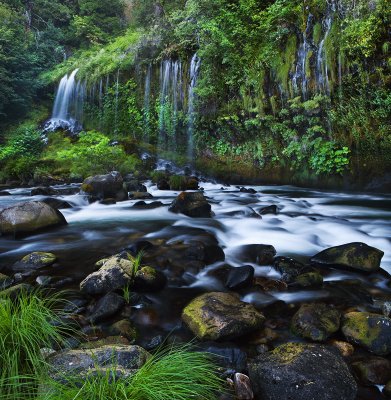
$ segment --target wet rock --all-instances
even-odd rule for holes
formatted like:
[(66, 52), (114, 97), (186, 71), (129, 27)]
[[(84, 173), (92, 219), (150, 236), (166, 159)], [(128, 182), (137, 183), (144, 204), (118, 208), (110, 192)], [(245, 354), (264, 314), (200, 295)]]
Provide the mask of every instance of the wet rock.
[(232, 268), (229, 273), (226, 281), (225, 286), (229, 289), (233, 290), (242, 289), (247, 287), (251, 285), (253, 280), (255, 271), (253, 267), (249, 265), (240, 267)]
[(115, 293), (108, 293), (97, 302), (88, 320), (93, 324), (99, 322), (108, 318), (118, 313), (122, 308), (125, 304), (124, 298), (119, 295)]
[(38, 187), (33, 189), (32, 188), (30, 195), (33, 196), (41, 195), (48, 196), (57, 195), (59, 194), (57, 190), (56, 190), (51, 187)]
[(60, 209), (68, 209), (73, 207), (67, 202), (63, 200), (55, 198), (46, 198), (41, 200), (44, 203), (55, 209), (59, 210)]
[(104, 199), (98, 202), (101, 204), (106, 205), (113, 205), (117, 203), (117, 200), (114, 198), (108, 198)]
[(384, 315), (387, 317), (391, 317), (391, 301), (387, 301), (386, 303), (385, 301), (382, 307), (383, 316)]
[(250, 262), (255, 263), (259, 265), (269, 265), (273, 263), (273, 260), (276, 254), (276, 250), (272, 245), (260, 244), (252, 244), (240, 246), (235, 249), (235, 253), (241, 254), (241, 259), (246, 262)]
[(260, 289), (265, 292), (274, 291), (283, 291), (287, 290), (288, 286), (285, 282), (279, 280), (275, 280), (264, 277), (256, 277), (254, 280), (254, 285), (255, 287)]
[(385, 386), (383, 390), (383, 394), (388, 398), (391, 399), (391, 379)]
[(158, 208), (163, 206), (163, 203), (159, 201), (155, 201), (150, 203), (146, 203), (146, 202), (141, 200), (141, 201), (136, 202), (132, 207), (132, 208), (141, 209), (153, 209)]
[(127, 199), (127, 192), (123, 188), (123, 179), (120, 173), (116, 171), (114, 171), (108, 174), (92, 176), (85, 179), (81, 187), (81, 191), (96, 198), (100, 200), (107, 198), (114, 198), (118, 201), (122, 201)]
[(48, 267), (54, 264), (57, 259), (55, 255), (51, 253), (39, 252), (34, 252), (25, 256), (19, 261), (17, 262), (11, 267), (13, 271), (18, 272), (37, 270), (41, 268)]
[(273, 267), (282, 275), (281, 280), (288, 283), (292, 282), (301, 274), (305, 271), (305, 265), (296, 260), (288, 257), (283, 257), (279, 256), (274, 259)]
[(68, 224), (67, 223), (63, 215), (57, 210), (42, 202), (37, 202), (33, 201), (18, 204), (0, 211), (0, 230), (1, 234), (5, 235), (24, 236), (35, 233), (38, 231)]
[(258, 357), (249, 364), (250, 377), (255, 395), (264, 400), (288, 399), (293, 400), (355, 400), (357, 391), (357, 386), (355, 381), (343, 359), (321, 345), (314, 345), (294, 343), (289, 343), (279, 346), (274, 350)]
[(106, 345), (97, 348), (89, 349), (67, 350), (57, 353), (49, 358), (48, 362), (51, 368), (52, 374), (84, 374), (94, 368), (101, 367), (109, 367), (115, 370), (124, 369), (129, 372), (133, 372), (142, 367), (150, 356), (148, 352), (139, 346), (131, 345)]
[(386, 355), (391, 353), (391, 319), (377, 314), (362, 312), (351, 312), (344, 315), (342, 326), (342, 331), (348, 341), (361, 346), (373, 353), (379, 355)]
[(4, 191), (0, 191), (0, 197), (3, 196), (11, 196), (11, 193), (8, 191), (2, 190)]
[(33, 286), (29, 284), (22, 283), (17, 285), (8, 288), (4, 290), (0, 291), (0, 297), (8, 297), (12, 299), (14, 299), (18, 296), (23, 292), (28, 293), (33, 291)]
[(250, 400), (254, 399), (254, 396), (250, 380), (248, 376), (241, 373), (236, 373), (234, 376), (234, 384), (235, 392), (237, 400)]
[(307, 272), (303, 274), (301, 274), (295, 278), (294, 282), (298, 285), (302, 287), (317, 287), (322, 286), (323, 282), (323, 277), (320, 273), (316, 272)]
[(354, 354), (354, 347), (350, 343), (339, 340), (333, 340), (329, 343), (337, 349), (343, 357), (348, 357)]
[(350, 243), (339, 246), (329, 248), (317, 254), (311, 258), (311, 263), (323, 266), (334, 266), (353, 269), (368, 272), (376, 271), (380, 269), (380, 263), (384, 253), (383, 251), (359, 242), (353, 242), (355, 243)]
[(98, 348), (103, 346), (116, 345), (128, 345), (130, 344), (128, 339), (124, 337), (120, 336), (109, 336), (102, 339), (96, 340), (92, 340), (88, 342), (81, 343), (78, 347), (85, 350), (87, 349), (91, 349)]
[(160, 271), (146, 265), (136, 272), (134, 279), (134, 282), (131, 288), (137, 291), (153, 292), (161, 290), (165, 287), (167, 280), (164, 274)]
[(137, 241), (126, 248), (126, 251), (129, 251), (132, 255), (136, 256), (140, 251), (144, 252), (153, 249), (154, 245), (150, 242), (146, 240), (139, 240)]
[(156, 336), (155, 336), (150, 340), (147, 342), (145, 346), (144, 346), (146, 350), (152, 350), (157, 348), (163, 344), (164, 342), (164, 338), (162, 335), (158, 335)]
[(247, 193), (254, 194), (258, 192), (254, 189), (252, 188), (248, 188), (242, 187), (238, 190), (243, 193)]
[(157, 189), (160, 190), (170, 190), (170, 186), (169, 182), (165, 179), (160, 179), (157, 183)]
[(52, 277), (48, 276), (41, 276), (43, 275), (36, 277), (36, 283), (40, 286), (47, 286), (51, 283), (52, 279)]
[(147, 187), (137, 180), (131, 180), (127, 182), (125, 182), (127, 192), (147, 192)]
[(278, 211), (278, 207), (276, 205), (273, 205), (265, 207), (262, 208), (258, 211), (260, 215), (264, 215), (271, 214), (277, 215), (279, 210)]
[(208, 218), (212, 217), (211, 206), (206, 199), (202, 192), (182, 192), (172, 203), (169, 209), (169, 211), (176, 213), (181, 213), (194, 218)]
[(334, 333), (339, 331), (341, 315), (339, 311), (328, 305), (321, 303), (315, 304), (303, 304), (293, 317), (291, 323), (291, 328), (294, 333), (304, 338), (313, 340), (314, 341), (324, 341)]
[(137, 336), (137, 331), (135, 327), (130, 320), (124, 319), (121, 320), (116, 322), (109, 327), (109, 333), (112, 335), (120, 335), (126, 337), (130, 342), (134, 342), (136, 340)]
[(391, 378), (391, 361), (384, 358), (378, 357), (372, 357), (359, 361), (353, 362), (351, 366), (354, 372), (361, 382), (366, 385), (385, 385)]
[(256, 310), (252, 305), (240, 301), (239, 297), (231, 293), (215, 292), (210, 292), (202, 295), (193, 300), (183, 311), (182, 315), (182, 319), (199, 339), (206, 340), (217, 340), (238, 337), (251, 332), (261, 327), (265, 319), (263, 315)]
[(6, 289), (12, 285), (14, 280), (6, 275), (1, 273), (0, 274), (0, 290), (2, 290)]
[(151, 194), (147, 192), (130, 192), (129, 195), (129, 199), (134, 200), (142, 200), (149, 199), (153, 198), (152, 194)]
[(116, 256), (114, 256), (104, 261), (104, 262), (101, 268), (97, 271), (87, 276), (80, 284), (80, 290), (84, 293), (95, 295), (98, 294), (104, 294), (124, 287), (131, 284), (133, 280), (133, 261)]

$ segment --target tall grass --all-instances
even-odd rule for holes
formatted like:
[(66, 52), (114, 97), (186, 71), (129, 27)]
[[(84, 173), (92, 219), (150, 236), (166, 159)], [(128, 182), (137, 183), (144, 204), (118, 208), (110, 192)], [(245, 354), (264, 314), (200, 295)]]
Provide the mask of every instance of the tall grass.
[(7, 400), (27, 399), (33, 396), (32, 393), (36, 387), (38, 379), (44, 375), (47, 369), (44, 356), (41, 351), (42, 348), (52, 348), (61, 342), (62, 335), (66, 330), (61, 322), (60, 317), (56, 310), (60, 301), (59, 296), (44, 297), (38, 292), (33, 293), (21, 292), (16, 299), (0, 298), (0, 400)]
[(67, 377), (68, 385), (55, 382), (47, 385), (48, 391), (38, 400), (173, 400), (215, 400), (218, 394), (223, 391), (223, 380), (219, 377), (217, 368), (209, 354), (191, 351), (190, 346), (183, 346), (159, 352), (150, 358), (132, 377), (115, 379), (114, 369), (97, 375), (88, 376), (81, 382), (80, 376), (72, 381)]

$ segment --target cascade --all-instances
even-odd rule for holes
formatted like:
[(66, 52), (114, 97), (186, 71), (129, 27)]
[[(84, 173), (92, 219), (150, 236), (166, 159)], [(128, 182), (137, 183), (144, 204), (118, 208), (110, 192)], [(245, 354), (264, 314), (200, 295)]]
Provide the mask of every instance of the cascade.
[(188, 118), (187, 141), (187, 157), (190, 164), (192, 164), (194, 160), (194, 133), (195, 111), (195, 90), (199, 73), (201, 61), (197, 54), (194, 54), (191, 61), (190, 68), (190, 78), (188, 98)]
[(306, 66), (308, 54), (311, 49), (310, 35), (312, 27), (313, 15), (309, 14), (307, 19), (306, 28), (302, 34), (302, 38), (300, 44), (297, 54), (297, 58), (295, 71), (292, 80), (293, 89), (296, 94), (302, 94), (304, 99), (308, 98), (307, 97), (308, 87), (308, 83), (307, 70)]
[(118, 133), (118, 109), (119, 91), (119, 74), (120, 72), (118, 68), (116, 77), (115, 94), (115, 113), (114, 130), (114, 134), (117, 135)]
[(51, 118), (45, 125), (44, 131), (53, 131), (59, 128), (66, 129), (74, 133), (81, 131), (81, 125), (83, 114), (83, 105), (85, 97), (85, 92), (86, 86), (78, 81), (76, 81), (76, 75), (79, 69), (75, 69), (69, 76), (65, 75), (61, 80), (57, 90)]
[(167, 146), (167, 136), (169, 129), (169, 122), (167, 119), (168, 110), (167, 109), (170, 105), (169, 93), (171, 78), (171, 72), (172, 60), (166, 60), (162, 62), (160, 76), (161, 86), (160, 101), (159, 124), (158, 150), (165, 150)]
[(144, 92), (144, 111), (143, 109), (144, 117), (144, 137), (147, 142), (149, 139), (149, 120), (150, 104), (151, 86), (152, 66), (153, 65), (149, 64), (147, 70), (145, 79)]
[(329, 76), (328, 78), (329, 69), (325, 52), (324, 46), (327, 39), (331, 30), (335, 9), (335, 4), (333, 0), (330, 5), (328, 4), (326, 17), (323, 22), (324, 35), (319, 44), (317, 55), (316, 66), (316, 73), (317, 87), (318, 91), (323, 92), (330, 93)]

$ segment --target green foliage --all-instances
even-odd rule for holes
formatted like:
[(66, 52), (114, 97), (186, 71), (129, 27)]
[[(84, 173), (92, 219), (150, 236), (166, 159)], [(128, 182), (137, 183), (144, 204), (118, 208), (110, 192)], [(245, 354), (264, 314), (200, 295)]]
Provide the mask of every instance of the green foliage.
[(316, 174), (328, 174), (333, 173), (342, 174), (349, 163), (349, 156), (350, 150), (346, 147), (338, 148), (335, 143), (331, 142), (326, 142), (319, 138), (316, 138), (313, 145), (314, 150), (314, 154), (310, 158), (310, 167), (314, 170)]
[(46, 375), (47, 366), (41, 348), (51, 348), (55, 345), (61, 345), (63, 335), (70, 331), (61, 323), (60, 315), (56, 310), (60, 302), (59, 296), (44, 296), (39, 293), (32, 293), (22, 292), (14, 299), (4, 297), (0, 298), (0, 399), (5, 400), (18, 400), (34, 398), (33, 393), (39, 379)]
[(128, 378), (114, 378), (115, 374), (111, 370), (100, 374), (88, 376), (80, 386), (80, 379), (76, 378), (73, 384), (73, 380), (67, 377), (68, 385), (54, 382), (50, 385), (51, 389), (38, 400), (108, 400), (124, 400), (128, 399), (137, 400), (164, 400), (168, 399), (183, 400), (194, 398), (208, 400), (214, 400), (218, 394), (222, 393), (224, 381), (218, 377), (218, 371), (209, 354), (191, 351), (189, 345), (161, 351), (149, 358), (145, 364), (132, 376)]
[(179, 175), (172, 175), (169, 180), (170, 189), (173, 190), (186, 190), (187, 188), (187, 179), (185, 176)]

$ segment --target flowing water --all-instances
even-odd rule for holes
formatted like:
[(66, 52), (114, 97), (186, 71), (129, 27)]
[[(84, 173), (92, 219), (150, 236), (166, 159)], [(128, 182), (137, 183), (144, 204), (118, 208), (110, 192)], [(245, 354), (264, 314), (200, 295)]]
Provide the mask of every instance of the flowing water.
[[(67, 287), (76, 289), (80, 281), (95, 269), (94, 264), (97, 260), (116, 253), (142, 238), (155, 243), (175, 243), (189, 241), (203, 233), (211, 234), (216, 237), (226, 256), (225, 262), (218, 262), (198, 271), (188, 270), (181, 281), (170, 280), (166, 289), (159, 293), (146, 295), (148, 305), (141, 303), (135, 306), (132, 319), (147, 336), (162, 332), (169, 332), (181, 325), (180, 318), (181, 309), (197, 293), (212, 290), (221, 290), (225, 287), (216, 277), (217, 271), (224, 265), (239, 266), (250, 263), (244, 258), (241, 246), (249, 244), (272, 244), (280, 256), (290, 256), (302, 261), (308, 261), (309, 257), (328, 247), (356, 241), (365, 243), (383, 250), (382, 272), (367, 275), (355, 272), (326, 269), (324, 288), (307, 290), (289, 287), (285, 290), (264, 293), (259, 291), (242, 293), (242, 299), (263, 308), (282, 301), (286, 304), (341, 298), (341, 302), (358, 300), (361, 307), (374, 307), (368, 297), (391, 297), (390, 281), (387, 272), (391, 274), (391, 196), (382, 194), (353, 194), (304, 189), (290, 186), (255, 186), (256, 194), (240, 192), (238, 188), (224, 186), (208, 182), (201, 182), (215, 214), (213, 218), (194, 219), (168, 211), (168, 206), (178, 193), (173, 191), (160, 191), (149, 182), (148, 189), (154, 197), (153, 201), (160, 200), (164, 206), (147, 210), (132, 208), (135, 202), (131, 200), (112, 205), (90, 204), (79, 194), (58, 196), (74, 206), (62, 211), (69, 225), (20, 240), (0, 238), (0, 266), (5, 269), (28, 253), (35, 251), (46, 251), (55, 253), (59, 260), (58, 265), (38, 273), (51, 276), (54, 280), (67, 282)], [(40, 200), (40, 196), (30, 197), (30, 189), (10, 189), (11, 196), (0, 196), (0, 208), (22, 201)], [(254, 264), (256, 276), (278, 279), (280, 275), (270, 266), (259, 266)], [(279, 208), (279, 214), (254, 218), (254, 212), (272, 204)], [(59, 192), (69, 187), (58, 187)], [(355, 281), (355, 286), (346, 286)]]

